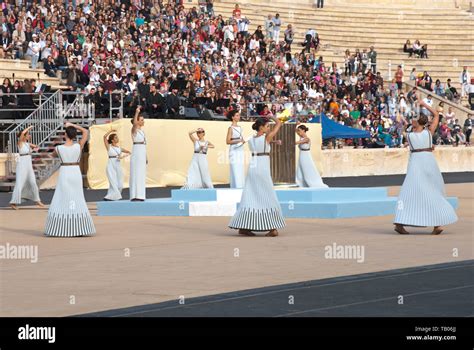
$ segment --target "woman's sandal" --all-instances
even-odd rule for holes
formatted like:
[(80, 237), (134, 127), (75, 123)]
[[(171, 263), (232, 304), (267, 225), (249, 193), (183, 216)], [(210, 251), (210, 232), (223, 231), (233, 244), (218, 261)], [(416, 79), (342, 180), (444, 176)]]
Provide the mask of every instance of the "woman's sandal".
[(239, 235), (248, 236), (255, 236), (255, 234), (249, 230), (243, 229), (239, 229)]
[(409, 232), (405, 230), (406, 229), (402, 226), (399, 226), (395, 225), (395, 229), (394, 230), (400, 234), (409, 234)]
[(10, 204), (10, 207), (15, 210), (18, 210), (19, 209), (17, 205), (15, 204)]
[(45, 204), (40, 201), (41, 202), (38, 202), (36, 203), (38, 207), (43, 208), (45, 208)]
[(278, 236), (278, 231), (275, 229), (271, 230), (264, 236), (269, 237), (274, 237)]
[(438, 228), (434, 228), (431, 234), (434, 235), (439, 235), (443, 230), (444, 229)]

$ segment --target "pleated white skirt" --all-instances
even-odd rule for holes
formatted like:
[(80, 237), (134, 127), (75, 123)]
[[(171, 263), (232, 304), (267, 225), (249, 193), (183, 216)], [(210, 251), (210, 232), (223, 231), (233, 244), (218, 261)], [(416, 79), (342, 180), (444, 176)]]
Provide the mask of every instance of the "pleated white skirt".
[(121, 166), (121, 162), (116, 158), (110, 158), (108, 162), (106, 171), (109, 183), (109, 188), (107, 193), (105, 199), (113, 201), (123, 199), (121, 194), (123, 187), (123, 174)]
[(17, 163), (16, 170), (16, 176), (15, 185), (10, 203), (18, 205), (22, 203), (22, 199), (27, 199), (36, 202), (40, 202), (39, 192), (32, 164), (32, 159), (30, 155), (20, 156)]
[(146, 163), (147, 159), (146, 152), (146, 145), (142, 144), (134, 144), (130, 161), (130, 176), (129, 183), (130, 199), (146, 199)]
[(244, 182), (245, 178), (244, 159), (245, 154), (244, 151), (243, 146), (235, 147), (237, 146), (230, 146), (229, 152), (230, 174), (230, 188), (244, 188)]
[(191, 163), (188, 169), (187, 179), (185, 185), (181, 188), (186, 189), (210, 188), (214, 188), (212, 182), (208, 167), (208, 162), (206, 154), (194, 153)]
[(300, 151), (297, 170), (296, 173), (296, 183), (299, 187), (320, 188), (327, 188), (328, 186), (324, 184), (320, 175), (313, 161), (310, 151)]
[(242, 193), (241, 201), (237, 211), (229, 223), (229, 227), (235, 229), (246, 229), (254, 231), (266, 231), (281, 228), (285, 226), (285, 221), (273, 185), (270, 169), (270, 157), (266, 156), (253, 156), (249, 166), (249, 168)]
[(96, 231), (84, 197), (83, 189), (82, 176), (79, 166), (60, 166), (59, 175), (56, 187), (52, 201), (50, 205), (46, 222), (45, 235), (50, 236), (65, 237), (86, 236), (93, 235)]
[(407, 173), (400, 191), (397, 203), (394, 223), (412, 226), (441, 226), (453, 223), (458, 219), (454, 209), (446, 198), (444, 187), (444, 182), (440, 171), (434, 156), (431, 152), (419, 152), (410, 154)]

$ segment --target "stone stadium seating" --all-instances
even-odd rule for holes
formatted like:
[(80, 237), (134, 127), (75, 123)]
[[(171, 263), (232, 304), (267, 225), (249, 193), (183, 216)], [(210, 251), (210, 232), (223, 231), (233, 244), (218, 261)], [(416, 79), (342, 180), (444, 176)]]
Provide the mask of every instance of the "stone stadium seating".
[[(250, 32), (254, 31), (258, 25), (262, 25), (268, 14), (279, 13), (283, 21), (281, 39), (286, 25), (291, 23), (296, 31), (295, 40), (292, 46), (293, 54), (302, 50), (299, 43), (303, 42), (306, 31), (310, 28), (316, 29), (319, 34), (322, 46), (319, 54), (323, 56), (327, 65), (335, 61), (342, 69), (344, 65), (344, 51), (349, 48), (353, 53), (356, 48), (363, 49), (373, 45), (378, 54), (377, 68), (387, 80), (389, 76), (389, 61), (392, 65), (392, 77), (398, 64), (402, 64), (407, 78), (412, 68), (416, 68), (418, 72), (428, 71), (434, 81), (439, 78), (443, 84), (451, 77), (454, 86), (459, 88), (459, 75), (463, 65), (474, 67), (474, 15), (463, 8), (454, 8), (454, 1), (416, 1), (418, 9), (414, 5), (415, 1), (393, 1), (389, 0), (357, 2), (357, 5), (343, 0), (335, 1), (327, 0), (324, 9), (315, 9), (311, 1), (297, 0), (290, 3), (281, 1), (266, 2), (258, 0), (239, 2), (243, 15), (250, 19)], [(408, 54), (403, 53), (403, 45), (407, 39), (420, 41), (427, 44), (429, 59), (408, 58)], [(213, 5), (216, 14), (221, 14), (225, 17), (230, 17), (236, 2), (231, 0), (221, 0)]]

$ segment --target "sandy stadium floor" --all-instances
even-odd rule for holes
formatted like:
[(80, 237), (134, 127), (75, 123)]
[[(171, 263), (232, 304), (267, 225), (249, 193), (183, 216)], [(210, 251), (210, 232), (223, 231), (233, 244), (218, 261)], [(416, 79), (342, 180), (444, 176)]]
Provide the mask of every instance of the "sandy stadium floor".
[[(227, 228), (228, 218), (175, 217), (95, 217), (95, 204), (90, 204), (98, 234), (93, 238), (45, 238), (42, 233), (47, 211), (30, 207), (23, 207), (18, 211), (0, 209), (1, 245), (38, 245), (38, 261), (7, 259), (0, 260), (0, 316), (62, 316), (174, 300), (182, 296), (186, 298), (281, 284), (378, 271), (473, 259), (474, 195), (474, 183), (446, 185), (447, 195), (459, 197), (458, 222), (450, 226), (439, 236), (431, 236), (428, 229), (411, 229), (412, 235), (402, 237), (393, 231), (392, 216), (333, 220), (307, 219), (289, 219), (279, 238), (255, 237), (238, 237), (236, 232)], [(334, 245), (363, 245), (365, 252), (364, 261), (325, 259), (325, 246)], [(399, 187), (390, 187), (390, 195), (398, 194)]]

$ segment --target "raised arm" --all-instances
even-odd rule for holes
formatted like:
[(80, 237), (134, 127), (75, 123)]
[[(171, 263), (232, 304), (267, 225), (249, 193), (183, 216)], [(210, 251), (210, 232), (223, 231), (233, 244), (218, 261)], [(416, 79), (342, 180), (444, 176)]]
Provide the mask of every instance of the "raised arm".
[(214, 145), (210, 142), (208, 140), (208, 148), (215, 148), (215, 145)]
[(73, 127), (80, 131), (82, 133), (82, 137), (80, 141), (78, 142), (82, 150), (85, 144), (88, 140), (89, 133), (88, 130), (78, 125), (67, 122), (65, 125), (67, 127)]
[(138, 123), (139, 117), (141, 111), (141, 107), (139, 104), (136, 109), (135, 116), (134, 114), (133, 121), (132, 134), (134, 135), (136, 132), (138, 127)]
[(194, 135), (199, 129), (195, 130), (193, 130), (189, 131), (188, 135), (190, 139), (193, 143), (196, 141), (197, 141), (197, 139)]
[(110, 146), (109, 142), (108, 144), (108, 139), (109, 135), (116, 132), (115, 130), (111, 130), (107, 132), (103, 137), (104, 144), (106, 149), (109, 150)]
[(22, 131), (19, 137), (19, 142), (18, 142), (19, 144), (25, 142), (27, 133), (33, 128), (33, 126), (29, 126), (29, 127)]
[(433, 116), (432, 122), (431, 123), (429, 127), (429, 130), (431, 134), (434, 134), (438, 126), (439, 122), (439, 112), (434, 109), (423, 101), (424, 100), (419, 100), (419, 102), (420, 106), (426, 108)]
[(281, 127), (282, 124), (280, 120), (275, 116), (271, 116), (271, 119), (274, 120), (275, 124), (275, 126), (266, 136), (266, 142), (270, 143), (275, 136), (278, 132)]

